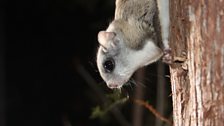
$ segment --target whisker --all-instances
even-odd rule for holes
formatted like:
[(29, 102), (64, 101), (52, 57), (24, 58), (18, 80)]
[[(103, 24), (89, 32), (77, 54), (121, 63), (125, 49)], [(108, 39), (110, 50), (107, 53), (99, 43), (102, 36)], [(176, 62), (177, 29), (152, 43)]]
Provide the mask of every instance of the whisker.
[(169, 74), (163, 75), (154, 74), (150, 73), (146, 73), (149, 75), (154, 77), (163, 78), (170, 78), (170, 75)]
[(129, 81), (124, 84), (131, 88), (132, 92), (134, 90), (132, 86), (132, 83)]
[(153, 82), (148, 78), (144, 78), (144, 81), (151, 83)]
[(137, 86), (147, 87), (145, 84), (139, 81), (134, 80), (132, 77), (130, 80), (131, 83)]
[(129, 83), (135, 85), (133, 86), (138, 86), (136, 82), (132, 79), (131, 80), (130, 78)]

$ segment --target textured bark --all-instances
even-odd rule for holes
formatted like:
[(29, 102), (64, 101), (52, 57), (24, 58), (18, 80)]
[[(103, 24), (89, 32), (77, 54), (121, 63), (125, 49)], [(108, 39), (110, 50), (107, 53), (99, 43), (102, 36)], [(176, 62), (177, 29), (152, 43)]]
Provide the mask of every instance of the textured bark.
[(173, 104), (173, 108), (174, 126), (224, 126), (224, 1), (222, 0), (170, 0), (170, 14), (171, 20), (170, 33), (170, 43), (175, 63), (170, 66), (172, 88)]

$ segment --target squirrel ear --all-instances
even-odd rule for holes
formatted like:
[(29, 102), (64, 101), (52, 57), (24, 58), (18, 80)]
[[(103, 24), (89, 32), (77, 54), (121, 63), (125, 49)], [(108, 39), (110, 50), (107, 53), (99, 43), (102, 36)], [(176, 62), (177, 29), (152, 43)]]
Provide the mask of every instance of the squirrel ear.
[(115, 33), (113, 32), (100, 31), (98, 34), (98, 41), (100, 44), (101, 45), (105, 47), (109, 46), (108, 45), (108, 41), (114, 38), (115, 37)]

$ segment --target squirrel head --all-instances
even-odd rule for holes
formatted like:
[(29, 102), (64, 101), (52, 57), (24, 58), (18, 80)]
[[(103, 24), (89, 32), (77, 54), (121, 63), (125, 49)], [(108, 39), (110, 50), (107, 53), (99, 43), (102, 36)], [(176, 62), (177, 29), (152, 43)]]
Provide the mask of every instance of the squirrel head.
[(130, 48), (125, 44), (127, 41), (121, 32), (117, 32), (117, 30), (112, 28), (112, 29), (108, 28), (110, 29), (106, 31), (100, 31), (98, 34), (98, 41), (100, 46), (97, 53), (97, 66), (99, 70), (101, 76), (106, 83), (109, 88), (120, 88), (127, 82), (128, 82), (133, 73), (138, 69), (155, 61), (162, 56), (162, 51), (156, 46), (152, 40), (144, 40), (146, 41), (142, 49), (138, 50), (133, 50), (135, 49)]

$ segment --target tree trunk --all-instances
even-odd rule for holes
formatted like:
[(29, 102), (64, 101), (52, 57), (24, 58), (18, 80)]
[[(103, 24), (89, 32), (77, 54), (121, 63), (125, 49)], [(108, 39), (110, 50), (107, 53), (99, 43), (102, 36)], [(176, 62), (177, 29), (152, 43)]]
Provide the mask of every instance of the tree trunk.
[(173, 108), (174, 126), (224, 126), (224, 0), (170, 0), (170, 18), (171, 22), (170, 29), (170, 44), (175, 63), (170, 66), (172, 90), (173, 104)]

